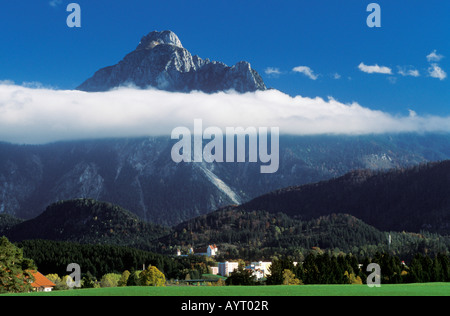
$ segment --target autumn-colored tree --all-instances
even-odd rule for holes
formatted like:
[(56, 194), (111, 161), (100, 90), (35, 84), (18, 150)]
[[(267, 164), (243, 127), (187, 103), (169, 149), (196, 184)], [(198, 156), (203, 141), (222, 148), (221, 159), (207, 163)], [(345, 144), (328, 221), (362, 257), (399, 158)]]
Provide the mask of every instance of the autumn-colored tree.
[(131, 274), (128, 270), (125, 270), (122, 274), (122, 275), (118, 283), (118, 286), (121, 287), (127, 286), (128, 280)]
[(154, 266), (149, 266), (149, 267), (140, 273), (140, 283), (144, 286), (165, 286), (166, 279), (165, 278), (164, 274), (160, 271)]
[(55, 284), (55, 287), (53, 287), (53, 290), (68, 290), (69, 288), (66, 282), (63, 281), (62, 278), (60, 278), (58, 274), (49, 274), (45, 276), (46, 278)]
[(293, 271), (295, 268), (293, 261), (289, 258), (285, 257), (287, 258), (282, 258), (273, 260), (271, 265), (269, 269), (270, 274), (267, 279), (267, 284), (272, 285), (279, 285), (283, 284), (284, 280), (284, 276), (283, 275), (284, 271), (287, 270)]
[(32, 289), (31, 284), (34, 280), (33, 276), (31, 275), (30, 271), (35, 269), (33, 262), (29, 259), (23, 258), (23, 253), (22, 249), (18, 248), (11, 243), (9, 241), (5, 236), (0, 239), (0, 293), (9, 292), (15, 293), (22, 292), (27, 292)]
[(349, 284), (355, 284), (362, 285), (363, 283), (363, 282), (360, 276), (356, 276), (354, 273), (350, 273), (347, 271), (345, 271), (344, 275), (347, 279)]
[(121, 279), (121, 275), (120, 274), (108, 273), (103, 276), (100, 282), (102, 288), (105, 287), (117, 287), (120, 279)]
[(287, 269), (286, 268), (283, 272), (283, 285), (301, 285), (303, 284), (301, 280), (299, 280), (291, 270)]
[(212, 284), (210, 285), (215, 286), (225, 286), (226, 284), (225, 280), (221, 278), (222, 279), (220, 279), (216, 282), (212, 282)]

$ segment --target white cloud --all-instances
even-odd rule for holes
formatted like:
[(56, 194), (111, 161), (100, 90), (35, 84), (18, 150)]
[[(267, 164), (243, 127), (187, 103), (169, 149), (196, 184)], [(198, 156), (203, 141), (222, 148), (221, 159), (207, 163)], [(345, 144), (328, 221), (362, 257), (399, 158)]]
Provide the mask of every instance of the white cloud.
[(392, 70), (390, 68), (383, 66), (378, 66), (377, 64), (372, 66), (366, 65), (364, 63), (360, 63), (360, 64), (358, 67), (361, 71), (366, 73), (373, 74), (371, 73), (386, 74), (392, 74)]
[(129, 88), (123, 88), (101, 93), (45, 89), (34, 89), (12, 84), (0, 84), (0, 141), (16, 143), (38, 144), (67, 140), (170, 135), (174, 128), (182, 126), (192, 129), (194, 120), (198, 118), (203, 120), (204, 127), (215, 126), (224, 129), (228, 127), (279, 127), (282, 134), (308, 135), (319, 134), (360, 134), (410, 132), (450, 132), (450, 117), (424, 116), (415, 115), (395, 116), (385, 112), (368, 109), (356, 103), (345, 104), (331, 98), (327, 100), (320, 98), (292, 97), (276, 90), (261, 91), (253, 93), (239, 94), (235, 92), (224, 92), (209, 94), (199, 92), (185, 93), (173, 93), (155, 90), (141, 90)]
[(437, 79), (443, 80), (447, 77), (447, 73), (441, 68), (437, 64), (433, 63), (428, 69), (429, 76), (435, 78), (439, 78)]
[(282, 74), (281, 73), (281, 72), (279, 68), (269, 67), (265, 69), (265, 74), (270, 75), (274, 75), (274, 76)]
[(420, 76), (420, 72), (418, 70), (411, 67), (398, 67), (398, 74), (399, 74), (403, 76), (407, 76), (418, 77)]
[(32, 81), (30, 82), (23, 82), (21, 85), (21, 86), (29, 88), (38, 89), (56, 89), (56, 87), (49, 85), (47, 85), (37, 81)]
[(305, 66), (299, 66), (292, 69), (294, 70), (292, 71), (296, 72), (301, 73), (305, 75), (310, 78), (310, 79), (315, 80), (318, 78), (318, 75), (314, 74), (313, 70), (309, 67)]
[(0, 80), (0, 85), (14, 85), (15, 83), (14, 81), (10, 80)]
[(410, 109), (408, 110), (409, 112), (410, 117), (414, 118), (417, 117), (417, 114), (414, 110)]
[(439, 54), (437, 54), (437, 50), (434, 50), (433, 52), (428, 55), (427, 56), (427, 60), (430, 62), (437, 62), (441, 60), (441, 59), (445, 57), (444, 56)]

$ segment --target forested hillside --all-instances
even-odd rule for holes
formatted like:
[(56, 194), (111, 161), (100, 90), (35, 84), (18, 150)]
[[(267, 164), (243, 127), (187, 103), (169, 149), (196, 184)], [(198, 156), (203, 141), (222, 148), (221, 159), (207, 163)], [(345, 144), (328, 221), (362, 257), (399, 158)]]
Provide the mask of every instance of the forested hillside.
[(63, 201), (53, 204), (47, 208), (45, 212), (36, 218), (19, 224), (9, 229), (6, 234), (10, 240), (17, 241), (39, 239), (44, 239), (58, 241), (68, 241), (89, 244), (108, 244), (133, 247), (141, 249), (152, 250), (158, 250), (153, 241), (159, 237), (166, 235), (170, 230), (164, 227), (144, 222), (135, 215), (128, 211), (116, 205), (109, 203), (96, 201), (91, 199), (77, 199), (79, 200)]
[(0, 235), (5, 235), (13, 242), (38, 239), (131, 247), (174, 256), (179, 249), (186, 254), (191, 247), (195, 248), (215, 244), (219, 246), (220, 259), (241, 258), (249, 260), (270, 260), (273, 256), (290, 255), (300, 260), (311, 250), (324, 251), (335, 254), (350, 253), (360, 256), (371, 256), (378, 252), (390, 252), (405, 260), (412, 259), (417, 253), (433, 255), (439, 253), (448, 253), (450, 246), (449, 228), (450, 218), (450, 161), (413, 167), (409, 169), (398, 169), (387, 172), (375, 171), (356, 171), (329, 181), (284, 189), (263, 196), (243, 205), (226, 207), (209, 214), (200, 216), (170, 228), (144, 222), (135, 215), (119, 206), (90, 199), (80, 199), (60, 202), (50, 205), (45, 212), (36, 218), (25, 222), (6, 216), (0, 217)]
[(249, 211), (264, 210), (273, 213), (282, 212), (290, 216), (307, 220), (334, 213), (345, 213), (350, 214), (370, 225), (382, 230), (419, 232), (423, 230), (448, 235), (450, 234), (450, 161), (426, 164), (407, 169), (397, 169), (387, 172), (365, 170), (355, 171), (333, 180), (301, 186), (291, 187), (270, 193), (262, 196), (242, 205), (240, 209)]
[[(158, 240), (165, 245), (166, 249), (172, 251), (178, 246), (185, 250), (192, 246), (202, 246), (212, 243), (219, 245), (221, 256), (256, 260), (269, 259), (275, 255), (290, 255), (300, 260), (307, 253), (314, 249), (328, 251), (335, 254), (344, 253), (351, 253), (361, 256), (368, 256), (373, 255), (377, 252), (389, 251), (398, 255), (405, 259), (410, 259), (417, 253), (436, 253), (448, 251), (450, 247), (450, 239), (439, 235), (424, 232), (420, 234), (401, 232), (383, 232), (350, 215), (344, 214), (332, 214), (309, 220), (294, 219), (282, 213), (272, 214), (265, 211), (257, 211), (247, 212), (231, 206), (208, 215), (202, 216), (177, 226), (172, 234)], [(391, 237), (391, 243), (389, 246), (389, 233)]]
[(34, 263), (38, 266), (40, 272), (45, 274), (52, 273), (56, 273), (59, 275), (67, 275), (67, 266), (71, 263), (78, 263), (82, 268), (83, 274), (90, 274), (97, 278), (101, 278), (104, 274), (111, 273), (121, 273), (126, 270), (141, 270), (143, 266), (153, 265), (170, 277), (175, 277), (180, 273), (183, 268), (180, 262), (166, 256), (153, 253), (128, 247), (122, 247), (110, 245), (86, 245), (69, 242), (60, 242), (41, 240), (30, 240), (17, 243), (18, 247), (23, 249), (25, 256), (33, 259)]

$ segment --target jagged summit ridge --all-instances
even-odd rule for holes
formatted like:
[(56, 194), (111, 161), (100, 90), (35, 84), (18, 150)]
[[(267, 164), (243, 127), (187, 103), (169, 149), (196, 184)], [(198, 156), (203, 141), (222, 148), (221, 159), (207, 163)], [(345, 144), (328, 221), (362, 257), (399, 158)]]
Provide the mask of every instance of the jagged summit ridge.
[(241, 93), (267, 90), (263, 80), (247, 61), (242, 61), (231, 67), (223, 63), (200, 58), (199, 56), (192, 56), (190, 52), (184, 48), (178, 36), (173, 31), (153, 31), (142, 38), (137, 48), (126, 56), (118, 64), (101, 69), (76, 89), (90, 92), (105, 91), (122, 86), (133, 85), (142, 88), (151, 87), (168, 91), (188, 92), (196, 90), (211, 93), (220, 91), (233, 90)]
[(175, 33), (171, 31), (164, 31), (160, 32), (154, 31), (147, 35), (142, 38), (136, 50), (149, 49), (153, 49), (157, 45), (165, 44), (168, 45), (173, 45), (178, 47), (183, 48), (181, 41)]

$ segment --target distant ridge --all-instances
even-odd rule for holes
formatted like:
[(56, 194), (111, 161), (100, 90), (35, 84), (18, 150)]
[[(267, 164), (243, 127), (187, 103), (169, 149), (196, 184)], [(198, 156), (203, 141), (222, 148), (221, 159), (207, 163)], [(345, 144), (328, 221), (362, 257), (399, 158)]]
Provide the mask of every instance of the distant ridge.
[(288, 215), (306, 220), (335, 213), (344, 213), (349, 214), (381, 230), (420, 232), (421, 230), (446, 235), (450, 235), (450, 161), (445, 161), (438, 163), (429, 163), (406, 169), (398, 169), (387, 172), (365, 170), (355, 171), (338, 178), (313, 184), (290, 187), (266, 194), (240, 206), (242, 210), (250, 211), (263, 210), (272, 213), (282, 212)]

